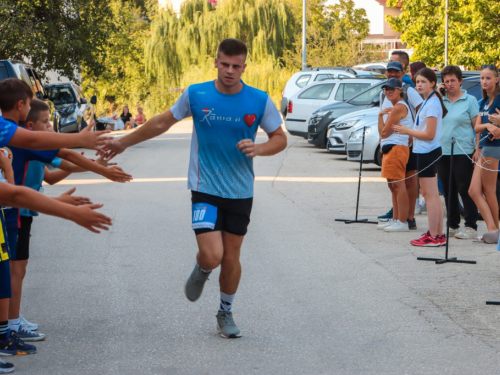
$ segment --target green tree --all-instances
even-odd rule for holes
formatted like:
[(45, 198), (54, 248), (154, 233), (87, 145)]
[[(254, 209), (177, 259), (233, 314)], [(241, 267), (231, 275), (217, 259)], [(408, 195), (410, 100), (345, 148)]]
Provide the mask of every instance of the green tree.
[[(315, 1), (311, 6), (311, 18), (308, 14), (307, 37), (307, 60), (308, 66), (350, 66), (367, 61), (372, 57), (370, 53), (360, 50), (359, 45), (369, 33), (369, 21), (366, 17), (366, 11), (362, 9), (355, 9), (354, 0), (340, 0), (336, 5), (326, 7), (319, 5), (323, 2)], [(295, 41), (294, 48), (285, 53), (285, 65), (300, 70), (302, 58), (300, 51), (302, 50), (302, 40), (298, 37)]]
[[(474, 68), (486, 63), (491, 64), (497, 62), (500, 58), (500, 45), (498, 37), (500, 33), (500, 3), (496, 1), (476, 0), (449, 0), (449, 63)], [(415, 61), (421, 60), (430, 66), (444, 67), (445, 0), (404, 0), (401, 16), (395, 17), (389, 16), (387, 20), (393, 29), (403, 33), (401, 38), (409, 47), (415, 49), (411, 59)], [(396, 6), (400, 0), (388, 0), (388, 6)]]
[(151, 36), (146, 45), (146, 69), (149, 77), (156, 77), (159, 83), (166, 88), (184, 88), (193, 83), (215, 78), (216, 73), (213, 65), (218, 45), (222, 39), (232, 37), (241, 39), (248, 45), (249, 53), (247, 61), (248, 66), (244, 75), (245, 82), (266, 91), (277, 101), (289, 74), (284, 72), (279, 62), (283, 56), (283, 52), (292, 48), (297, 28), (295, 18), (286, 0), (241, 0), (221, 1), (215, 6), (205, 0), (189, 0), (182, 5), (179, 19), (170, 8), (161, 12), (153, 20), (151, 27)]
[(55, 70), (60, 74), (75, 80), (75, 70), (79, 71), (83, 63), (92, 74), (98, 74), (104, 70), (102, 62), (105, 56), (109, 31), (112, 26), (111, 12), (106, 1), (95, 0), (1, 0), (0, 6), (0, 59), (11, 59), (28, 60), (35, 66), (42, 75), (48, 70)]

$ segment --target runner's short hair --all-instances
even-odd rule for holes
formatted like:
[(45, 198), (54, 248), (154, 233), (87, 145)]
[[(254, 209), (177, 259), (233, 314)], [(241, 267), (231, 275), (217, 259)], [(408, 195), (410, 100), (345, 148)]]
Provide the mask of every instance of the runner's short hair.
[(12, 110), (17, 102), (21, 100), (25, 102), (29, 99), (33, 99), (33, 93), (29, 85), (25, 82), (17, 78), (9, 78), (0, 82), (0, 110), (4, 112)]
[(220, 57), (220, 53), (223, 53), (228, 56), (232, 56), (245, 55), (245, 60), (248, 52), (247, 46), (241, 40), (233, 38), (229, 38), (224, 40), (218, 45), (217, 55), (218, 59)]
[(50, 110), (49, 106), (43, 101), (37, 99), (33, 99), (30, 103), (30, 110), (26, 119), (24, 122), (25, 124), (30, 121), (34, 123), (38, 121), (40, 116), (41, 112), (48, 111)]
[(447, 75), (455, 75), (456, 77), (459, 81), (462, 80), (462, 76), (463, 77), (461, 69), (457, 66), (453, 65), (449, 65), (442, 69), (441, 75), (444, 81), (444, 77)]
[(391, 53), (391, 57), (392, 55), (396, 55), (399, 56), (399, 60), (403, 66), (405, 72), (409, 64), (409, 56), (407, 52), (403, 51), (396, 50)]

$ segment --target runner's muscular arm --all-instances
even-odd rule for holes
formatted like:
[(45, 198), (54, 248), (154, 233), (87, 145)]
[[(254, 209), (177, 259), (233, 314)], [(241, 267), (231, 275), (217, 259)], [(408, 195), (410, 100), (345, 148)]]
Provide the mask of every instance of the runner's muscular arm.
[(267, 142), (259, 144), (255, 144), (251, 139), (246, 139), (242, 140), (236, 145), (240, 151), (248, 157), (263, 156), (269, 156), (274, 155), (284, 150), (287, 146), (287, 140), (286, 135), (283, 130), (281, 126), (273, 132), (267, 134), (269, 138)]
[(107, 158), (108, 160), (123, 152), (127, 148), (155, 137), (164, 133), (179, 121), (173, 117), (172, 111), (168, 110), (167, 111), (159, 115), (153, 117), (147, 121), (139, 128), (133, 132), (122, 138), (113, 140), (114, 141), (102, 147), (103, 149), (109, 152)]
[(73, 221), (77, 224), (84, 227), (92, 232), (99, 233), (98, 229), (108, 230), (108, 226), (112, 225), (111, 219), (104, 215), (93, 210), (103, 207), (103, 204), (98, 204), (78, 206), (72, 206), (46, 196), (32, 189), (21, 186), (15, 186), (5, 183), (0, 183), (0, 204), (10, 206), (29, 209), (65, 219)]

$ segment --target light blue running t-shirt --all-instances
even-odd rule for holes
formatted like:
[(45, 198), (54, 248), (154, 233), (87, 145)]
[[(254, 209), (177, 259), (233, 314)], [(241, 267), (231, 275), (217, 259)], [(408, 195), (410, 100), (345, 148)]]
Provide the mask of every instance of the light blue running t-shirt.
[(253, 197), (253, 189), (254, 175), (252, 158), (245, 156), (236, 146), (238, 142), (244, 139), (251, 139), (255, 142), (255, 136), (259, 126), (267, 133), (273, 132), (281, 126), (282, 120), (279, 112), (267, 93), (243, 84), (243, 88), (239, 93), (230, 95), (219, 92), (215, 86), (215, 80), (189, 86), (170, 110), (175, 118), (179, 121), (192, 115), (194, 124), (191, 145), (190, 161), (188, 175), (188, 189), (224, 198), (237, 199), (244, 199)]

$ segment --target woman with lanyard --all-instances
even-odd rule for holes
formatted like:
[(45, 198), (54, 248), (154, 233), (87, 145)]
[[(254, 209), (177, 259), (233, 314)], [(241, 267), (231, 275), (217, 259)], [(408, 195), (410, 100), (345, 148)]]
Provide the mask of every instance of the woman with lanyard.
[(393, 219), (379, 224), (377, 229), (384, 230), (387, 232), (396, 232), (409, 231), (408, 219), (409, 199), (406, 188), (405, 180), (406, 176), (406, 168), (408, 161), (410, 152), (409, 145), (409, 135), (397, 134), (392, 130), (392, 125), (401, 123), (409, 127), (413, 126), (412, 114), (408, 106), (403, 99), (403, 94), (402, 83), (399, 79), (391, 78), (382, 87), (387, 100), (391, 101), (392, 107), (385, 108), (380, 111), (378, 119), (378, 127), (381, 138), (381, 149), (384, 156), (382, 160), (382, 177), (386, 178), (392, 194), (393, 210)]
[(442, 118), (446, 115), (447, 111), (440, 97), (435, 91), (437, 80), (436, 74), (430, 68), (424, 68), (416, 73), (416, 87), (418, 92), (424, 96), (425, 101), (417, 113), (414, 130), (400, 124), (392, 126), (395, 132), (412, 136), (414, 140), (414, 152), (417, 156), (417, 162), (420, 187), (427, 204), (427, 213), (429, 225), (429, 230), (418, 239), (412, 240), (411, 244), (415, 246), (435, 247), (447, 244), (443, 231), (443, 207), (439, 196), (436, 161), (441, 157), (442, 153), (439, 140), (441, 135)]
[(493, 65), (484, 65), (481, 71), (481, 85), (483, 94), (483, 98), (479, 104), (479, 114), (475, 128), (476, 133), (480, 133), (479, 147), (481, 150), (481, 157), (474, 171), (471, 184), (469, 190), (469, 195), (473, 199), (487, 226), (488, 232), (477, 239), (487, 243), (497, 243), (499, 236), (499, 208), (496, 193), (498, 170), (500, 155), (500, 128), (491, 123), (488, 115), (496, 114), (496, 109), (500, 107), (500, 100), (499, 95), (500, 89), (498, 68)]

